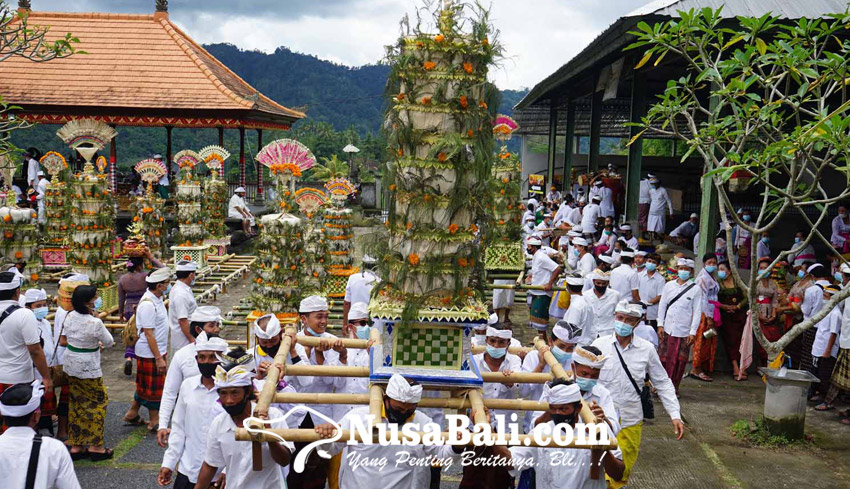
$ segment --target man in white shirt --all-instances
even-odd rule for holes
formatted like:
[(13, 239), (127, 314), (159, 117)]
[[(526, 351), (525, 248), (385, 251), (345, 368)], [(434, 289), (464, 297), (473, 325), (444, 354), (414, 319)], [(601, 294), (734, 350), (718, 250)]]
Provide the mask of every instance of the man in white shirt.
[(613, 191), (609, 188), (605, 186), (601, 180), (596, 180), (590, 189), (590, 193), (591, 197), (597, 196), (601, 197), (600, 205), (602, 217), (615, 217), (615, 209), (613, 201)]
[(546, 201), (552, 203), (557, 203), (561, 201), (561, 192), (558, 191), (555, 186), (551, 186), (549, 191), (546, 196)]
[(645, 270), (639, 274), (639, 292), (640, 300), (646, 307), (646, 323), (653, 328), (657, 328), (658, 307), (666, 281), (662, 275), (658, 272), (657, 268), (661, 262), (660, 256), (654, 253), (648, 255), (646, 258)]
[[(839, 349), (836, 362), (836, 366), (845, 364), (850, 361), (850, 306), (847, 304), (850, 299), (844, 299), (840, 331), (837, 342)], [(824, 401), (827, 405), (832, 405), (840, 393), (847, 393), (850, 389), (850, 374), (844, 369), (836, 367), (832, 374), (830, 381), (830, 386)], [(842, 284), (845, 286), (850, 282), (850, 265), (843, 263), (840, 268), (843, 278)], [(839, 413), (842, 424), (850, 424), (850, 413), (844, 411)]]
[(126, 423), (140, 423), (139, 412), (140, 406), (146, 407), (150, 414), (149, 429), (153, 430), (158, 426), (160, 405), (167, 369), (167, 350), (170, 325), (166, 308), (163, 299), (170, 288), (171, 271), (167, 266), (150, 272), (145, 279), (148, 289), (141, 298), (136, 311), (136, 324), (138, 332), (138, 339), (135, 346), (137, 361), (136, 390), (133, 403), (124, 418)]
[(666, 283), (663, 289), (658, 314), (658, 332), (660, 343), (659, 353), (663, 364), (677, 391), (690, 356), (690, 349), (696, 335), (701, 317), (701, 290), (692, 279), (694, 267), (694, 260), (682, 258), (678, 260), (678, 270), (677, 279)]
[(207, 433), (210, 426), (210, 420), (215, 419), (223, 410), (218, 402), (219, 396), (215, 388), (214, 375), (219, 362), (218, 356), (227, 353), (228, 343), (219, 337), (207, 338), (203, 336), (193, 345), (188, 347), (195, 350), (195, 361), (199, 374), (185, 379), (181, 384), (172, 422), (171, 434), (168, 439), (168, 447), (163, 457), (157, 480), (161, 486), (169, 485), (179, 462), (179, 470), (174, 480), (175, 489), (193, 488), (200, 472), (207, 446)]
[[(511, 461), (516, 460), (528, 461), (533, 460), (537, 463), (535, 467), (536, 487), (549, 489), (605, 489), (607, 484), (604, 478), (590, 479), (591, 450), (570, 448), (542, 448), (522, 446), (493, 446), (494, 454)], [(554, 432), (556, 425), (567, 424), (569, 429), (580, 421), (579, 414), (582, 396), (578, 384), (558, 378), (548, 387), (545, 395), (549, 404), (548, 416), (550, 420), (533, 427), (532, 434), (549, 435)], [(620, 448), (606, 451), (601, 457), (600, 464), (606, 475), (612, 480), (621, 480), (625, 467)], [(520, 467), (512, 466), (511, 475), (519, 475)], [(565, 463), (555, 463), (561, 460)]]
[[(43, 392), (42, 383), (36, 380), (30, 383), (20, 383), (6, 389), (0, 396), (0, 410), (6, 430), (0, 437), (0, 472), (3, 478), (3, 488), (25, 488), (31, 462), (34, 462), (33, 489), (80, 489), (70, 454), (62, 442), (54, 438), (38, 436), (34, 428), (39, 424), (40, 414), (39, 408)], [(33, 446), (37, 440), (38, 446)]]
[(601, 202), (601, 197), (597, 195), (591, 198), (591, 203), (585, 206), (582, 211), (581, 227), (586, 238), (593, 240), (595, 236), (599, 219), (602, 217), (600, 204)]
[(169, 303), (168, 312), (170, 324), (170, 342), (171, 352), (176, 351), (190, 343), (194, 342), (194, 336), (190, 330), (190, 317), (197, 307), (197, 303), (192, 290), (195, 281), (197, 265), (194, 261), (182, 260), (175, 265), (176, 275), (176, 280), (168, 295)]
[[(159, 429), (157, 433), (157, 442), (161, 447), (165, 447), (170, 430), (168, 429), (180, 387), (185, 379), (200, 375), (196, 359), (196, 349), (193, 342), (174, 353), (167, 371), (160, 406)], [(208, 340), (219, 336), (220, 326), (222, 319), (220, 309), (214, 306), (200, 306), (192, 314), (190, 318), (190, 329), (195, 341), (209, 342)]]
[(691, 239), (695, 237), (699, 230), (698, 221), (699, 216), (695, 213), (692, 213), (687, 221), (685, 221), (675, 228), (670, 234), (670, 236), (677, 245), (684, 246), (690, 243)]
[[(158, 185), (157, 190), (161, 199), (169, 199), (169, 173), (167, 170), (162, 177), (157, 181)], [(163, 162), (163, 156), (160, 154), (154, 154), (152, 158), (161, 162)], [(167, 168), (168, 163), (164, 163)]]
[(244, 233), (249, 236), (255, 235), (252, 229), (255, 223), (255, 219), (244, 199), (246, 192), (244, 188), (240, 186), (234, 190), (234, 194), (229, 201), (228, 212), (228, 218), (239, 219), (242, 221), (242, 228)]
[[(522, 361), (519, 356), (508, 352), (508, 348), (513, 340), (512, 331), (500, 325), (487, 326), (485, 352), (474, 355), (473, 359), (478, 367), (479, 372), (501, 372), (506, 375), (522, 371)], [(488, 399), (515, 399), (519, 391), (519, 385), (515, 384), (491, 383), (483, 384), (483, 398)], [(505, 410), (491, 410), (491, 415), (499, 414), (505, 416), (505, 425), (511, 422), (510, 415), (513, 411)]]
[(651, 200), (648, 219), (648, 230), (651, 234), (650, 239), (653, 241), (663, 240), (663, 235), (666, 228), (666, 219), (668, 215), (672, 217), (673, 211), (672, 201), (666, 189), (660, 186), (660, 182), (656, 177), (650, 180), (650, 194)]
[(381, 279), (373, 272), (378, 260), (366, 254), (363, 258), (360, 272), (350, 275), (347, 281), (343, 305), (343, 324), (348, 325), (348, 312), (352, 304), (358, 302), (369, 303), (371, 299), (371, 293), (374, 287), (381, 282)]
[(596, 268), (596, 262), (590, 251), (590, 243), (584, 237), (578, 237), (573, 239), (573, 255), (576, 259), (576, 271), (581, 275), (586, 277)]
[(27, 186), (31, 188), (36, 188), (37, 182), (37, 175), (40, 169), (40, 165), (36, 157), (39, 151), (35, 148), (29, 148), (24, 153), (24, 157), (27, 162)]
[(631, 251), (625, 251), (620, 254), (620, 260), (622, 265), (613, 269), (610, 274), (610, 288), (618, 292), (622, 300), (631, 300), (640, 301), (639, 288), (639, 279), (637, 271), (631, 265), (634, 259), (634, 253)]
[(549, 308), (552, 294), (551, 290), (563, 268), (550, 258), (546, 252), (541, 249), (542, 243), (539, 238), (532, 238), (527, 241), (527, 251), (532, 257), (531, 271), (529, 275), (530, 285), (542, 287), (542, 290), (536, 289), (530, 289), (527, 294), (531, 297), (530, 316), (530, 325), (538, 331), (545, 331), (548, 325), (549, 317)]
[(644, 238), (647, 230), (647, 224), (650, 205), (651, 201), (650, 190), (650, 179), (655, 177), (653, 174), (649, 173), (646, 178), (640, 180), (639, 193), (638, 214), (639, 230)]
[(15, 384), (30, 383), (35, 379), (34, 368), (41, 374), (47, 391), (53, 388), (44, 352), (40, 344), (39, 324), (32, 310), (22, 308), (19, 304), (20, 289), (22, 282), (20, 275), (10, 271), (0, 273), (0, 393), (5, 388)]
[(629, 248), (634, 251), (638, 251), (639, 245), (639, 241), (633, 234), (631, 225), (627, 224), (624, 224), (619, 227), (621, 234), (619, 240), (624, 242), (627, 248)]
[[(360, 489), (368, 487), (383, 488), (428, 489), (431, 478), (431, 465), (400, 463), (399, 453), (403, 451), (408, 453), (412, 460), (424, 460), (429, 457), (439, 460), (446, 459), (456, 460), (465, 447), (446, 445), (419, 445), (411, 446), (370, 444), (357, 444), (349, 445), (343, 442), (337, 442), (325, 449), (334, 454), (343, 452), (342, 462), (339, 477), (340, 489)], [(390, 379), (385, 392), (381, 422), (397, 425), (398, 431), (406, 430), (421, 431), (426, 424), (432, 423), (432, 419), (416, 408), (422, 397), (422, 386), (409, 381), (396, 373)], [(339, 423), (342, 430), (350, 430), (355, 419), (360, 419), (364, 426), (368, 426), (369, 407), (363, 406), (349, 412)], [(328, 423), (316, 426), (315, 430), (322, 438), (330, 438), (337, 428), (333, 425)], [(353, 465), (358, 460), (378, 460), (385, 457), (388, 463), (383, 467), (375, 464)]]
[[(370, 337), (372, 325), (367, 302), (354, 302), (349, 310), (348, 319), (349, 329), (349, 338), (355, 338), (367, 341), (367, 349), (351, 349), (348, 354), (348, 366), (369, 367), (369, 358), (370, 348), (373, 343)], [(352, 377), (345, 380), (342, 386), (337, 388), (336, 393), (361, 394), (369, 394), (369, 379), (364, 377)], [(334, 419), (342, 419), (345, 414), (359, 406), (356, 405), (336, 405), (334, 411)]]
[[(281, 467), (288, 467), (295, 448), (291, 442), (268, 441), (261, 444), (262, 470), (254, 471), (252, 451), (244, 442), (235, 440), (235, 430), (243, 425), (245, 420), (254, 413), (255, 397), (251, 373), (244, 365), (229, 365), (229, 371), (223, 364), (216, 368), (215, 385), (221, 405), (225, 412), (217, 415), (208, 428), (206, 444), (207, 449), (194, 487), (208, 488), (219, 469), (225, 469), (227, 487), (246, 489), (278, 489), (286, 487)], [(283, 418), (283, 412), (271, 406), (268, 411), (268, 425), (273, 429), (288, 429), (286, 421), (275, 421)]]
[(609, 287), (610, 275), (606, 272), (596, 270), (591, 276), (594, 288), (583, 292), (583, 296), (593, 312), (593, 318), (594, 330), (585, 332), (585, 336), (592, 342), (596, 337), (610, 334), (613, 330), (613, 316), (616, 305), (620, 300), (620, 294)]
[(610, 487), (619, 488), (627, 484), (631, 470), (637, 459), (642, 438), (643, 412), (639, 390), (643, 387), (645, 378), (649, 377), (664, 407), (671, 419), (677, 439), (684, 437), (684, 426), (681, 420), (679, 403), (673, 386), (653, 346), (645, 340), (634, 336), (633, 330), (640, 321), (642, 310), (641, 306), (623, 301), (617, 305), (616, 312), (614, 334), (600, 337), (592, 343), (608, 358), (600, 373), (599, 382), (611, 392), (620, 417), (621, 429), (618, 435), (619, 446), (623, 453), (623, 459), (626, 467), (622, 481), (609, 481)]
[(48, 182), (43, 171), (37, 171), (37, 183), (35, 189), (37, 194), (38, 210), (38, 223), (46, 223), (45, 206), (44, 199), (46, 192)]
[(541, 240), (543, 247), (550, 247), (552, 236), (552, 214), (548, 211), (543, 214), (543, 219), (535, 228), (535, 235)]
[(582, 210), (586, 205), (586, 199), (581, 199), (577, 200), (575, 206), (566, 213), (565, 221), (571, 228), (575, 228), (576, 226), (580, 226), (582, 221)]

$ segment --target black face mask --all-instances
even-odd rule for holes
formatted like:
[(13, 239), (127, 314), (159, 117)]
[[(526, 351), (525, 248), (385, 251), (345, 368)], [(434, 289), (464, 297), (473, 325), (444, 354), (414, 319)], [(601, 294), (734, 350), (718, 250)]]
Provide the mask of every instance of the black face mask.
[(248, 395), (240, 402), (234, 405), (228, 406), (222, 405), (225, 411), (231, 416), (236, 416), (241, 414), (244, 410), (246, 406), (250, 401)]
[(270, 357), (274, 358), (277, 354), (281, 344), (280, 345), (280, 342), (275, 345), (276, 346), (265, 348), (267, 347), (262, 347), (263, 351), (267, 353)]
[(201, 375), (206, 378), (210, 378), (214, 376), (218, 363), (198, 363), (198, 367)]
[(414, 410), (408, 411), (397, 410), (392, 408), (388, 403), (385, 407), (386, 415), (388, 422), (396, 424), (404, 424), (406, 420), (414, 414)]
[(571, 415), (555, 414), (551, 414), (551, 417), (555, 424), (559, 424), (564, 423), (574, 426), (576, 418), (575, 414)]
[(606, 291), (608, 286), (607, 285), (603, 285), (601, 286), (595, 285), (594, 288), (596, 292), (600, 294), (604, 294)]

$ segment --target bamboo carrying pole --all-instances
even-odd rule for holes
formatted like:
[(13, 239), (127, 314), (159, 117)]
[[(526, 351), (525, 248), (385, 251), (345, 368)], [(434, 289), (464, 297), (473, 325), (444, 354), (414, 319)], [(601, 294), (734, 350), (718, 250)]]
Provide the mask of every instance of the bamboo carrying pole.
[[(496, 284), (485, 284), (485, 288), (490, 289), (496, 289), (519, 290), (546, 290), (544, 286), (534, 285), (528, 285)], [(548, 290), (555, 291), (564, 291), (568, 290), (564, 287), (560, 287), (554, 286)]]
[[(286, 375), (295, 376), (330, 376), (354, 378), (362, 378), (369, 377), (369, 367), (345, 366), (311, 365), (296, 364), (298, 365), (286, 365)], [(552, 380), (553, 376), (549, 373), (540, 373), (518, 372), (506, 375), (501, 372), (481, 372), (483, 382), (510, 384), (519, 383), (544, 383)]]
[[(274, 397), (279, 380), (285, 375), (286, 365), (286, 361), (289, 355), (292, 339), (290, 335), (286, 334), (281, 341), (281, 345), (276, 356), (274, 357), (272, 366), (268, 368), (263, 388), (257, 401), (256, 412), (258, 417), (267, 417), (270, 405)], [(262, 448), (259, 442), (252, 442), (252, 467), (254, 471), (262, 471)], [(291, 325), (287, 325), (285, 332), (295, 334), (295, 328)], [(283, 365), (283, 370), (277, 367), (278, 364)]]
[[(234, 438), (238, 441), (249, 441), (257, 443), (266, 442), (277, 442), (281, 440), (270, 434), (274, 434), (290, 442), (310, 443), (323, 439), (312, 429), (280, 429), (264, 428), (262, 433), (251, 434), (244, 428), (236, 428)], [(608, 445), (591, 444), (586, 442), (582, 443), (574, 439), (571, 443), (564, 445), (557, 444), (554, 439), (549, 439), (547, 443), (537, 443), (532, 435), (516, 434), (517, 446), (523, 446), (547, 448), (566, 448), (589, 449), (598, 448), (609, 450), (617, 448), (617, 438), (610, 438)], [(353, 439), (358, 442), (364, 442), (364, 437), (357, 431), (342, 430), (341, 440), (347, 441)], [(444, 444), (453, 445), (459, 445), (458, 440), (450, 438), (450, 433), (444, 432), (439, 435)], [(398, 437), (399, 441), (413, 440), (413, 438), (404, 434), (399, 430)], [(420, 440), (427, 434), (430, 438), (434, 434), (423, 432), (417, 432)], [(371, 438), (373, 443), (379, 443), (376, 432)], [(493, 437), (494, 444), (499, 444), (497, 438)], [(513, 437), (505, 437), (509, 440)]]
[[(273, 403), (306, 404), (342, 404), (369, 405), (371, 401), (371, 394), (313, 393), (277, 393), (273, 399)], [(528, 411), (548, 411), (548, 403), (508, 399), (485, 399), (482, 404), (489, 409), (498, 409)], [(465, 410), (473, 407), (468, 397), (434, 398), (422, 397), (418, 404), (418, 408), (432, 408)]]

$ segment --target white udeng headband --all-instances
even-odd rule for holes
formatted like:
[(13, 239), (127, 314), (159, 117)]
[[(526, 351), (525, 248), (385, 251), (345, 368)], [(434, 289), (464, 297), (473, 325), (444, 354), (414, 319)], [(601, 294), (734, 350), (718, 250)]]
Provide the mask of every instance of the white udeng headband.
[(558, 385), (552, 388), (547, 385), (545, 386), (543, 395), (549, 405), (559, 405), (575, 403), (581, 401), (581, 394), (579, 386), (575, 383), (567, 385)]
[(573, 362), (597, 369), (601, 369), (604, 365), (606, 358), (604, 355), (595, 355), (578, 345), (574, 350), (572, 358)]
[(423, 387), (420, 385), (410, 385), (408, 381), (402, 376), (398, 374), (393, 374), (389, 381), (386, 389), (386, 393), (388, 397), (397, 401), (407, 403), (417, 403), (421, 400)]
[(507, 329), (501, 330), (496, 329), (492, 327), (488, 327), (486, 333), (486, 337), (495, 337), (503, 339), (512, 339), (512, 331)]
[(218, 389), (233, 387), (251, 386), (253, 374), (242, 365), (236, 366), (227, 371), (220, 365), (216, 368), (215, 377), (215, 388)]
[(36, 379), (31, 385), (32, 389), (32, 394), (30, 399), (26, 405), (7, 405), (0, 402), (0, 411), (4, 416), (15, 417), (21, 417), (29, 415), (38, 409), (44, 392), (44, 388), (40, 380)]
[[(280, 334), (281, 330), (281, 324), (277, 317), (273, 314), (268, 314), (259, 318), (255, 321), (254, 334), (260, 339), (271, 339)], [(257, 324), (260, 320), (267, 317), (270, 318), (264, 330)]]

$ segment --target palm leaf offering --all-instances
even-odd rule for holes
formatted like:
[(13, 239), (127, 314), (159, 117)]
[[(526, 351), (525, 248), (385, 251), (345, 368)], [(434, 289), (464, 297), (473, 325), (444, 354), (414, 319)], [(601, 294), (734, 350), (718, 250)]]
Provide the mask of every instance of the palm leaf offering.
[(209, 169), (219, 173), (220, 175), (224, 167), (224, 162), (231, 154), (223, 147), (216, 145), (211, 145), (205, 147), (198, 151), (201, 160), (204, 161)]
[(501, 141), (505, 141), (510, 139), (512, 135), (519, 127), (518, 123), (508, 115), (499, 114), (494, 121), (493, 132), (495, 138)]
[(348, 197), (350, 195), (356, 193), (356, 188), (348, 178), (334, 178), (325, 183), (324, 187), (326, 188), (331, 195), (336, 196)]
[(43, 155), (39, 161), (42, 167), (46, 169), (51, 176), (55, 176), (68, 167), (66, 160), (60, 153), (54, 151), (50, 151)]
[(300, 176), (300, 172), (311, 168), (316, 162), (316, 158), (307, 146), (295, 140), (289, 139), (279, 139), (269, 143), (258, 153), (256, 158), (259, 162), (267, 167), (274, 173), (289, 171), (295, 176)]
[(74, 149), (84, 145), (91, 146), (101, 150), (117, 135), (117, 131), (106, 123), (90, 118), (84, 119), (76, 119), (68, 122), (57, 131), (57, 136)]
[(163, 161), (153, 159), (146, 159), (137, 163), (134, 168), (144, 182), (151, 184), (156, 182), (165, 175), (167, 174), (167, 169)]
[(179, 152), (174, 155), (173, 160), (181, 170), (185, 169), (192, 170), (196, 165), (202, 161), (201, 156), (197, 152), (187, 149)]

